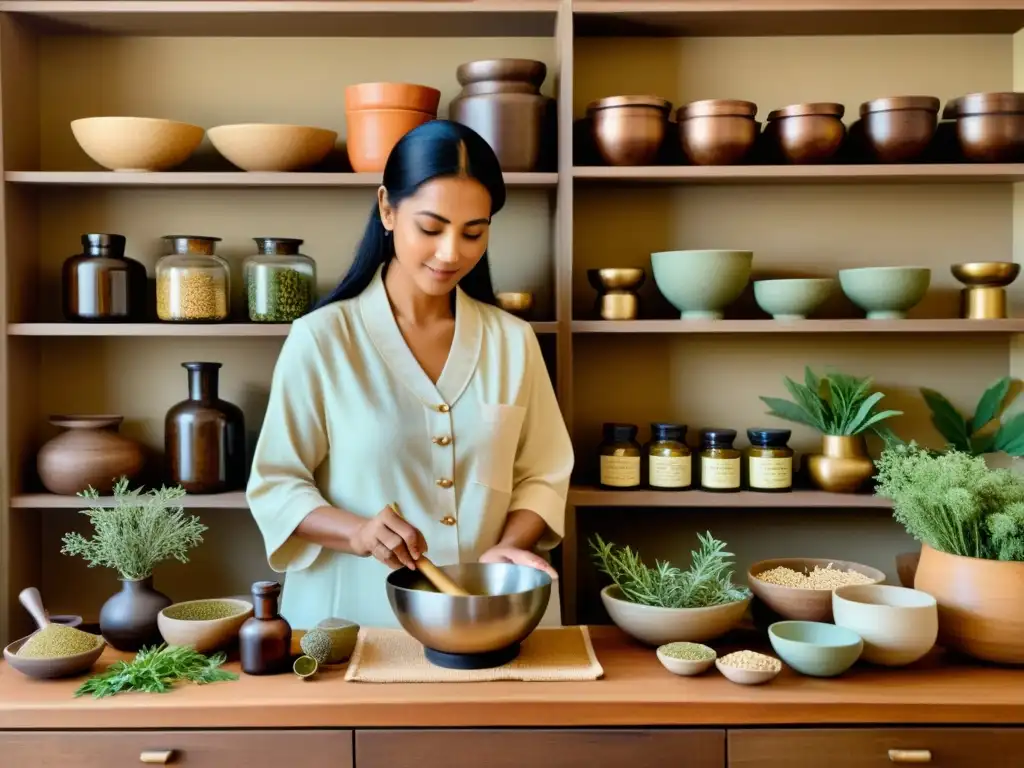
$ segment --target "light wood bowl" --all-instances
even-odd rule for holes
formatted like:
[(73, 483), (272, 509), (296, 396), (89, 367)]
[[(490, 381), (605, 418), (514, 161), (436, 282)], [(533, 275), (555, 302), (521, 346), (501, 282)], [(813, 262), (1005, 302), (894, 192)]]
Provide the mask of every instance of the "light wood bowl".
[(151, 172), (166, 171), (183, 163), (201, 143), (205, 132), (202, 127), (172, 120), (144, 117), (104, 116), (84, 118), (71, 121), (71, 130), (78, 144), (91, 159), (108, 170), (123, 172)]
[(322, 128), (296, 125), (250, 123), (215, 126), (207, 132), (211, 142), (217, 151), (233, 164), (245, 171), (280, 172), (297, 171), (311, 167), (322, 161), (336, 145), (337, 132)]
[[(199, 600), (179, 602), (165, 608), (158, 614), (157, 623), (161, 635), (168, 645), (191, 647), (202, 654), (225, 647), (231, 644), (237, 639), (241, 626), (254, 612), (253, 604), (249, 601), (226, 598), (212, 598)], [(206, 620), (196, 620), (172, 618), (176, 610), (182, 606), (208, 602), (228, 603), (236, 606), (237, 612), (229, 616)]]
[(830, 565), (837, 570), (853, 570), (870, 578), (874, 584), (885, 581), (885, 573), (870, 566), (844, 560), (805, 558), (783, 558), (761, 561), (753, 564), (748, 571), (748, 583), (753, 594), (769, 608), (784, 619), (832, 623), (832, 589), (813, 589), (780, 586), (760, 580), (757, 575), (777, 567), (789, 568), (797, 572), (812, 571), (816, 565), (824, 569)]

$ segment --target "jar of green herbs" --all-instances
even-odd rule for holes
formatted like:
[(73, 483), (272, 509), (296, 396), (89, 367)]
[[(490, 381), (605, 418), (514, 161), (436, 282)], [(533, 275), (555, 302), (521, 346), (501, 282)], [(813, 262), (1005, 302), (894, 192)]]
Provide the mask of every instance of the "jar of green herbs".
[(247, 299), (249, 319), (254, 322), (287, 323), (299, 318), (312, 309), (315, 299), (316, 273), (315, 261), (298, 251), (304, 240), (289, 238), (254, 237), (258, 249), (257, 253), (247, 258), (243, 264), (243, 273)]

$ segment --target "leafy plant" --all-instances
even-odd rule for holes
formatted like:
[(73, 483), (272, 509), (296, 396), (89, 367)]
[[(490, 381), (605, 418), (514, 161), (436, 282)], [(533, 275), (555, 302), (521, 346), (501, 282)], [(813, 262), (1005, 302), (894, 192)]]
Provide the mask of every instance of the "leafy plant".
[(670, 608), (698, 608), (724, 604), (744, 599), (750, 594), (748, 589), (732, 584), (731, 553), (725, 551), (725, 543), (715, 540), (708, 531), (705, 536), (697, 535), (701, 545), (700, 551), (691, 552), (691, 567), (686, 571), (656, 560), (654, 568), (647, 567), (638, 555), (627, 546), (617, 548), (596, 534), (590, 542), (592, 555), (599, 570), (610, 576), (628, 601), (645, 605)]
[(239, 679), (237, 674), (220, 668), (226, 659), (225, 652), (219, 652), (208, 657), (187, 646), (171, 646), (163, 645), (142, 648), (131, 662), (118, 661), (108, 667), (106, 671), (88, 679), (77, 688), (74, 694), (75, 698), (88, 694), (97, 699), (131, 691), (162, 693), (171, 690), (175, 682), (184, 681), (205, 684)]
[(965, 418), (946, 397), (932, 389), (922, 388), (921, 392), (931, 412), (933, 424), (946, 440), (949, 447), (954, 450), (975, 455), (1002, 451), (1012, 456), (1024, 456), (1024, 411), (999, 424), (995, 430), (982, 434), (982, 430), (1000, 416), (1013, 397), (1008, 398), (1012, 382), (1011, 377), (1003, 377), (985, 390), (978, 402), (973, 417)]
[[(139, 580), (151, 576), (156, 563), (172, 558), (187, 564), (187, 551), (203, 542), (202, 533), (208, 529), (195, 517), (186, 517), (182, 508), (176, 502), (187, 494), (181, 487), (165, 487), (142, 494), (140, 489), (128, 491), (128, 478), (121, 477), (113, 489), (114, 504), (110, 508), (96, 507), (81, 512), (89, 517), (95, 531), (94, 538), (88, 539), (77, 533), (67, 533), (63, 538), (62, 554), (80, 556), (89, 562), (89, 567), (101, 566), (115, 569), (123, 580)], [(97, 491), (91, 487), (77, 495), (89, 499), (99, 499)]]
[(761, 400), (770, 408), (769, 415), (809, 426), (824, 435), (835, 436), (854, 436), (872, 429), (884, 435), (879, 428), (881, 422), (903, 413), (895, 410), (875, 411), (876, 407), (885, 395), (880, 392), (869, 393), (873, 382), (870, 377), (860, 378), (840, 373), (832, 373), (819, 378), (806, 366), (804, 383), (800, 384), (784, 376), (785, 386), (793, 398), (793, 402), (778, 398), (761, 396)]
[(955, 450), (939, 454), (922, 449), (913, 442), (886, 448), (876, 462), (878, 469), (876, 495), (893, 500), (895, 517), (916, 540), (924, 542), (936, 550), (955, 555), (1005, 561), (1024, 561), (1024, 476), (1008, 470), (988, 468), (983, 458)]

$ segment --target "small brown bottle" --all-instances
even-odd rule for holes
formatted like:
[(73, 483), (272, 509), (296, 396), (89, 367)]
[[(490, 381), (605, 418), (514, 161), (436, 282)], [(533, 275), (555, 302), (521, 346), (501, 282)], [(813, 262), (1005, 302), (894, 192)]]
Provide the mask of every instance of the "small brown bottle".
[(239, 633), (240, 658), (242, 670), (248, 675), (262, 675), (283, 673), (290, 670), (292, 630), (290, 624), (278, 614), (278, 603), (281, 587), (276, 581), (258, 581), (252, 585), (251, 593), (253, 598), (254, 614), (242, 626)]

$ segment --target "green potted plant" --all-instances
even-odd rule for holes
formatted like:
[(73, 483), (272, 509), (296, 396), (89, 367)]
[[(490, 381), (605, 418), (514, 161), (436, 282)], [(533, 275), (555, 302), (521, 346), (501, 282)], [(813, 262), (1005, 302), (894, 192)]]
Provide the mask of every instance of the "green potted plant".
[[(128, 480), (123, 476), (114, 486), (112, 504), (80, 511), (89, 518), (95, 535), (88, 539), (74, 531), (63, 536), (62, 554), (82, 557), (90, 567), (102, 566), (115, 570), (122, 583), (122, 589), (105, 602), (99, 616), (100, 632), (110, 645), (121, 651), (137, 651), (144, 646), (160, 644), (161, 639), (157, 624), (159, 611), (171, 604), (171, 599), (153, 588), (153, 569), (156, 564), (172, 558), (184, 563), (188, 562), (187, 551), (203, 542), (202, 535), (207, 529), (196, 516), (187, 517), (179, 502), (187, 493), (180, 487), (153, 489), (143, 495), (140, 489), (128, 490)], [(77, 495), (87, 499), (99, 499), (99, 493), (91, 487)]]
[(939, 610), (939, 641), (944, 646), (987, 661), (1010, 664), (1024, 664), (1024, 518), (1024, 477), (1012, 471), (987, 467), (983, 457), (952, 449), (940, 454), (926, 450), (913, 443), (886, 447), (878, 461), (876, 494), (893, 501), (894, 516), (914, 538), (922, 543), (920, 558), (914, 578), (914, 587), (935, 597)]
[(733, 584), (732, 553), (725, 551), (726, 545), (708, 533), (698, 536), (700, 549), (691, 553), (691, 566), (686, 570), (656, 560), (654, 568), (645, 565), (639, 556), (628, 547), (617, 547), (595, 534), (590, 541), (592, 557), (598, 569), (613, 581), (601, 591), (602, 602), (612, 621), (623, 631), (644, 643), (654, 646), (677, 641), (703, 642), (719, 637), (734, 628), (742, 618), (751, 599), (750, 589)]
[(861, 489), (874, 473), (874, 464), (868, 454), (865, 435), (872, 430), (888, 441), (891, 433), (881, 427), (883, 422), (903, 413), (895, 410), (878, 411), (877, 406), (884, 396), (882, 392), (871, 392), (873, 382), (870, 377), (859, 378), (841, 373), (831, 373), (819, 378), (807, 366), (803, 383), (797, 383), (787, 377), (783, 380), (794, 401), (764, 396), (760, 398), (770, 408), (769, 415), (811, 427), (822, 435), (822, 453), (807, 455), (806, 460), (809, 477), (815, 486), (828, 492), (853, 493)]

